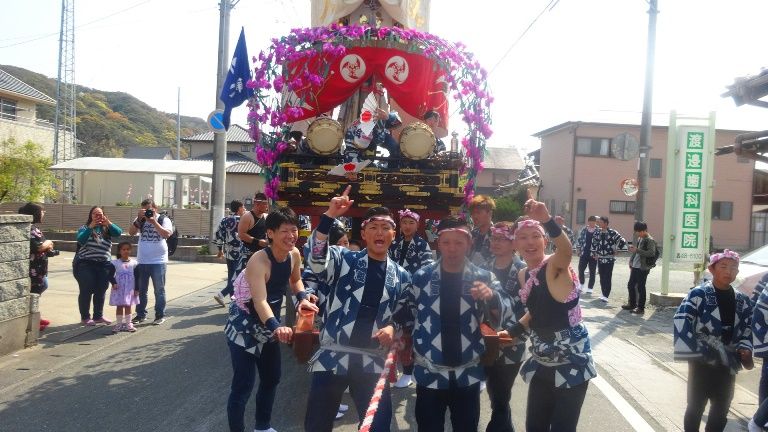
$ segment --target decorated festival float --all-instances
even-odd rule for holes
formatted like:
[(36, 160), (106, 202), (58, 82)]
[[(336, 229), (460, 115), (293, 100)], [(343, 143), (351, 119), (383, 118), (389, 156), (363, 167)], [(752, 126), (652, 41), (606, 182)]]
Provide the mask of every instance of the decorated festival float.
[[(312, 0), (312, 28), (295, 29), (286, 35), (272, 39), (271, 46), (254, 57), (254, 78), (247, 84), (256, 94), (249, 102), (250, 133), (257, 143), (256, 156), (266, 178), (265, 194), (280, 205), (291, 206), (298, 214), (312, 217), (314, 225), (330, 199), (352, 183), (355, 206), (348, 215), (359, 219), (370, 207), (385, 206), (394, 211), (405, 208), (413, 209), (427, 219), (438, 219), (450, 213), (458, 213), (473, 196), (475, 178), (481, 170), (486, 141), (491, 136), (489, 107), (492, 101), (486, 86), (486, 72), (463, 44), (450, 42), (428, 32), (430, 1), (394, 0)], [(448, 139), (449, 119), (453, 113), (466, 125)]]

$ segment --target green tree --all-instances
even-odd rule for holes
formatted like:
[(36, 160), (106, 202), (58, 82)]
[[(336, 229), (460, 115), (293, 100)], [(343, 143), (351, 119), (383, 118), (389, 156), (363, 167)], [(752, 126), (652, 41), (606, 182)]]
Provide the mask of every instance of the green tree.
[(41, 156), (43, 150), (41, 146), (31, 141), (21, 144), (17, 143), (14, 137), (0, 142), (0, 202), (42, 201), (46, 198), (51, 198), (56, 196), (57, 179), (49, 169), (52, 159)]
[(523, 189), (511, 195), (495, 198), (496, 208), (494, 212), (493, 218), (495, 222), (504, 221), (514, 222), (517, 218), (523, 214), (521, 202), (521, 197), (527, 197), (527, 190)]

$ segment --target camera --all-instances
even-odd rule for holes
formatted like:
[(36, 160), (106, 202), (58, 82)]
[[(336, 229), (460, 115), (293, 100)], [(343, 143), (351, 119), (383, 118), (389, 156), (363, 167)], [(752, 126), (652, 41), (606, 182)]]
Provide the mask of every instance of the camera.
[(48, 257), (52, 257), (59, 256), (61, 251), (53, 249), (51, 250), (46, 251), (45, 255)]
[(152, 217), (154, 213), (153, 209), (149, 208), (150, 209), (146, 209), (144, 215), (145, 213), (145, 217)]

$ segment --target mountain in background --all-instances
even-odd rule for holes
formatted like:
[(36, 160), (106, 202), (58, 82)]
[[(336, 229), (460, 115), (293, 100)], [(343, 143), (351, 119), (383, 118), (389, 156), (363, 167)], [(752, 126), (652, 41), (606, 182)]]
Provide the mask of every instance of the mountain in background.
[[(127, 93), (102, 91), (77, 85), (77, 138), (85, 144), (79, 147), (79, 156), (120, 157), (128, 147), (136, 146), (155, 147), (172, 147), (174, 153), (176, 147), (177, 115), (159, 111)], [(33, 87), (55, 99), (56, 95), (56, 79), (18, 67), (0, 64), (0, 68)], [(190, 136), (207, 130), (206, 122), (201, 118), (181, 116), (181, 137)], [(38, 105), (37, 118), (54, 123), (55, 106)], [(182, 147), (182, 157), (186, 150)]]

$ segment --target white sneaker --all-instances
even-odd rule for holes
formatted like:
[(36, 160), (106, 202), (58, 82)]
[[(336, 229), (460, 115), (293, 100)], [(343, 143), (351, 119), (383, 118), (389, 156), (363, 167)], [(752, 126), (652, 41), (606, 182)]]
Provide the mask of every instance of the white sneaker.
[(589, 288), (584, 288), (583, 291), (583, 293), (591, 295), (593, 293), (593, 289)]
[(600, 296), (599, 299), (599, 300), (604, 302), (607, 303), (609, 302), (608, 298), (604, 296)]
[(754, 419), (750, 419), (747, 426), (749, 432), (762, 432), (763, 430), (762, 428), (755, 423)]
[(346, 413), (339, 411), (337, 411), (337, 413), (335, 417), (335, 420), (337, 420), (341, 419), (344, 415)]
[(262, 430), (254, 429), (254, 432), (277, 432), (274, 428), (270, 428), (266, 430)]
[(412, 383), (412, 375), (409, 375), (403, 374), (394, 385), (394, 387), (398, 388), (402, 388), (409, 387)]
[(345, 413), (349, 410), (349, 406), (345, 404), (340, 404), (338, 408), (338, 412)]
[(225, 303), (224, 298), (221, 294), (222, 293), (217, 293), (217, 294), (213, 296), (213, 299), (223, 307), (225, 307)]
[(481, 392), (485, 390), (486, 388), (486, 381), (481, 381), (480, 386), (480, 390)]

